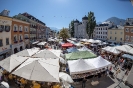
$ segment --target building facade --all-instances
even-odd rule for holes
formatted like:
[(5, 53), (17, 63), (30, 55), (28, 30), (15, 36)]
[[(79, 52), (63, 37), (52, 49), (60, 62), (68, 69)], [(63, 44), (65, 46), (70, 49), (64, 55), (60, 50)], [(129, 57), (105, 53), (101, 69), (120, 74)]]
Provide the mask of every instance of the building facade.
[(77, 38), (89, 38), (87, 33), (86, 30), (88, 20), (88, 16), (87, 18), (86, 16), (82, 18), (82, 22), (80, 22), (76, 19), (74, 22), (74, 37)]
[(123, 44), (124, 42), (124, 27), (119, 25), (116, 26), (112, 28), (109, 28), (108, 31), (107, 35), (109, 36), (107, 36), (108, 42), (112, 43)]
[(30, 24), (28, 22), (13, 18), (12, 21), (12, 28), (11, 33), (12, 47), (12, 52), (13, 54), (18, 52), (26, 48), (29, 48), (30, 47), (29, 42), (29, 26)]
[[(45, 35), (45, 30), (46, 26), (45, 23), (44, 23), (35, 17), (27, 13), (22, 13), (24, 14), (20, 14), (26, 17), (30, 20), (30, 26), (31, 24), (30, 28), (30, 32), (33, 33), (29, 35), (32, 36), (30, 38), (31, 42), (33, 42), (37, 40), (43, 41), (45, 38), (44, 39)], [(36, 33), (36, 34), (35, 35), (35, 33)]]
[(125, 25), (124, 30), (124, 37), (125, 43), (133, 44), (133, 25)]
[(3, 59), (9, 56), (10, 54), (11, 56), (11, 32), (12, 26), (11, 28), (12, 24), (12, 18), (3, 16), (0, 16), (0, 59)]
[(108, 28), (112, 27), (113, 25), (113, 23), (111, 22), (103, 22), (102, 24), (96, 25), (96, 26), (93, 33), (93, 38), (96, 39), (100, 40), (107, 41), (107, 36)]

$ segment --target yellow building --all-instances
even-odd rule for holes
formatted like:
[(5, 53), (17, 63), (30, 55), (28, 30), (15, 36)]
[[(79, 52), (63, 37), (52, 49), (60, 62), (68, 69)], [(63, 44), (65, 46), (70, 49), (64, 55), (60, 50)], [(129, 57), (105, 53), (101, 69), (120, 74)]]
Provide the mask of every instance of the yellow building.
[(12, 18), (4, 16), (0, 16), (0, 59), (1, 59), (5, 58), (11, 54), (11, 30), (12, 26), (11, 28), (12, 24)]
[(108, 32), (107, 39), (108, 37), (108, 42), (122, 44), (120, 43), (124, 43), (124, 27), (119, 25), (112, 28), (110, 28), (109, 27)]

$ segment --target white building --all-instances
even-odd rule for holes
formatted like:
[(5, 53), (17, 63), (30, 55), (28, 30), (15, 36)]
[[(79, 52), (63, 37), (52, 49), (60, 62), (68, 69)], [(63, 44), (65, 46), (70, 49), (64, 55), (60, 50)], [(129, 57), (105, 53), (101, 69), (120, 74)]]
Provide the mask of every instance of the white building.
[(76, 19), (74, 22), (74, 37), (77, 38), (89, 38), (87, 32), (86, 33), (86, 28), (88, 20), (88, 16), (87, 18), (86, 16), (82, 18), (82, 22), (80, 22)]
[(3, 16), (0, 16), (0, 59), (4, 59), (5, 58), (11, 54), (11, 30), (12, 26), (11, 28), (12, 24), (12, 18)]
[(96, 25), (96, 26), (93, 33), (93, 38), (96, 39), (106, 41), (107, 40), (107, 36), (108, 28), (112, 27), (113, 25), (113, 23), (109, 21), (107, 22), (103, 22), (102, 24)]

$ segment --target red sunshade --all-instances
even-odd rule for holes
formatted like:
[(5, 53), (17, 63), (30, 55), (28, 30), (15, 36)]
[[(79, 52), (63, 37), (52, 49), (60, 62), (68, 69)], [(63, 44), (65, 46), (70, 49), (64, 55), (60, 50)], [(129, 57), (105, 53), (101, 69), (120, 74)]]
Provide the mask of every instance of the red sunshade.
[(72, 47), (74, 45), (71, 43), (66, 43), (62, 44), (62, 47)]

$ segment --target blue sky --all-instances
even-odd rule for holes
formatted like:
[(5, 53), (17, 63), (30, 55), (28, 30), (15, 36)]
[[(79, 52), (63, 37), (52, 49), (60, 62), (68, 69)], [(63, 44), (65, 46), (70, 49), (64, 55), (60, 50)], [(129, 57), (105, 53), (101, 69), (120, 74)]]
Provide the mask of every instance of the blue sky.
[(68, 27), (69, 24), (71, 20), (76, 19), (76, 18), (81, 21), (83, 16), (88, 15), (86, 14), (90, 11), (93, 11), (95, 15), (97, 23), (98, 22), (102, 22), (106, 20), (108, 18), (113, 17), (117, 17), (125, 19), (128, 18), (133, 18), (133, 7), (129, 1), (125, 0), (0, 0), (0, 11), (4, 10), (2, 9), (6, 9), (10, 10), (10, 16), (13, 16), (20, 13), (27, 12), (32, 15), (36, 17), (42, 21), (46, 23), (47, 26), (51, 27), (55, 27), (59, 29), (60, 29), (63, 27)]

